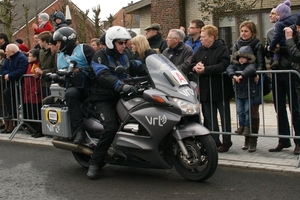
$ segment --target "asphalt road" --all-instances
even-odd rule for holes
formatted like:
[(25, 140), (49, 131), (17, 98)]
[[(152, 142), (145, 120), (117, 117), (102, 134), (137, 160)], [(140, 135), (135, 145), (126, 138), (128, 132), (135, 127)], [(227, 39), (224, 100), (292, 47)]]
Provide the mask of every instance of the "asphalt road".
[(46, 199), (52, 200), (57, 199), (61, 200), (68, 199), (108, 199), (112, 200), (117, 199), (165, 199), (185, 199), (248, 199), (252, 200), (261, 199), (266, 200), (270, 199), (274, 200), (279, 199), (299, 199), (299, 187), (300, 173), (286, 173), (240, 168), (219, 167), (214, 175), (207, 181), (203, 183), (191, 182), (184, 179), (173, 169), (169, 170), (161, 170), (139, 169), (109, 165), (105, 166), (101, 172), (101, 178), (98, 180), (89, 180), (86, 175), (87, 170), (78, 165), (70, 152), (51, 147), (0, 141), (0, 199), (20, 199), (25, 200), (37, 199), (41, 200)]

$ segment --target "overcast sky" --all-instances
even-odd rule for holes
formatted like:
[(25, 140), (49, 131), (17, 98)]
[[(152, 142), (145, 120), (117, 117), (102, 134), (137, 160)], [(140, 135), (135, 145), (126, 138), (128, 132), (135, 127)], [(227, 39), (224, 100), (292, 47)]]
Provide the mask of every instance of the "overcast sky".
[[(100, 5), (101, 10), (100, 15), (101, 19), (99, 20), (106, 20), (107, 17), (111, 14), (113, 15), (117, 13), (122, 7), (126, 7), (131, 1), (134, 3), (135, 3), (141, 0), (72, 0), (72, 2), (78, 6), (81, 10), (85, 11), (92, 8), (97, 6)], [(90, 18), (92, 18), (93, 14), (94, 13), (90, 10), (89, 15)]]

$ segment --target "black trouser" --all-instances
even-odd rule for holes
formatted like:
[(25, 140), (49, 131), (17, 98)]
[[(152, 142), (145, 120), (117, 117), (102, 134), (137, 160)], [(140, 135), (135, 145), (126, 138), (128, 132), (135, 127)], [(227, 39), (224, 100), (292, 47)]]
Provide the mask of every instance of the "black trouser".
[[(219, 111), (221, 118), (222, 131), (225, 132), (231, 132), (231, 125), (230, 108), (230, 104), (229, 100), (224, 100), (226, 101), (214, 101), (212, 102), (208, 101), (204, 101), (202, 102), (203, 106), (202, 105), (203, 110), (204, 120), (207, 123), (203, 124), (211, 131), (214, 131), (219, 132), (218, 117), (217, 119), (218, 114), (217, 112)], [(223, 143), (231, 143), (231, 135), (222, 135), (223, 139)], [(219, 134), (212, 134), (213, 139), (214, 138), (215, 142), (219, 142)]]
[(15, 91), (14, 86), (10, 86), (12, 87), (7, 87), (3, 92), (4, 110), (4, 119), (8, 119), (17, 118), (17, 114), (16, 99)]
[[(292, 122), (295, 132), (295, 136), (300, 136), (300, 116), (298, 104), (298, 97), (294, 85), (293, 78), (292, 81), (290, 78), (288, 73), (277, 73), (279, 74), (274, 74), (272, 78), (272, 90), (273, 98), (275, 109), (277, 113), (278, 127), (279, 135), (290, 135), (290, 128), (286, 107), (286, 97), (288, 97), (288, 103), (290, 107), (292, 114)], [(279, 143), (283, 144), (286, 143), (290, 143), (290, 139), (288, 138), (279, 138)], [(294, 143), (296, 144), (300, 144), (300, 139), (294, 139)], [(289, 84), (290, 80), (291, 80), (291, 85)], [(291, 90), (291, 95), (290, 93)]]
[(114, 139), (114, 137), (118, 129), (119, 125), (119, 124), (116, 111), (116, 101), (110, 101), (108, 102), (97, 102), (96, 107), (96, 112), (101, 122), (104, 127), (104, 131), (101, 134), (99, 138), (98, 143), (94, 150), (93, 154), (90, 160), (90, 164), (93, 165), (99, 165), (103, 163), (107, 151)]
[(84, 90), (78, 89), (75, 87), (69, 87), (71, 88), (67, 88), (65, 96), (70, 118), (70, 121), (72, 126), (73, 132), (75, 131), (83, 125), (83, 120), (86, 116), (85, 115), (84, 110), (82, 107), (84, 106), (82, 102), (84, 102), (84, 101), (88, 96), (87, 92)]
[[(36, 104), (34, 103), (29, 103), (27, 104), (23, 104), (23, 119), (26, 121), (26, 119), (39, 120), (41, 120), (41, 110), (42, 104), (40, 103)], [(42, 133), (42, 126), (41, 122), (26, 122), (27, 123), (37, 132), (35, 133)]]

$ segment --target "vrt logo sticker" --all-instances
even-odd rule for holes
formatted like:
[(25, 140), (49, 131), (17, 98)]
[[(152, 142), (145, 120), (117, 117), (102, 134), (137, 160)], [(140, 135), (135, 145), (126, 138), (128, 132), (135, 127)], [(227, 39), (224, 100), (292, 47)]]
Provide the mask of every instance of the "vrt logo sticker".
[(165, 124), (166, 124), (167, 120), (167, 118), (164, 114), (163, 116), (154, 117), (150, 116), (152, 117), (145, 116), (146, 119), (149, 124), (155, 126), (155, 125), (162, 126)]

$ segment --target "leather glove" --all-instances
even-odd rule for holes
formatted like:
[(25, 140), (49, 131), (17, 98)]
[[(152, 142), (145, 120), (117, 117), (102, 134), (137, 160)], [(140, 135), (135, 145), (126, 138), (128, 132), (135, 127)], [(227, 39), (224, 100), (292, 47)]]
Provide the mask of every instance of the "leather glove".
[(124, 84), (122, 88), (122, 91), (127, 94), (133, 95), (137, 94), (138, 91), (136, 87), (131, 85), (125, 84)]

